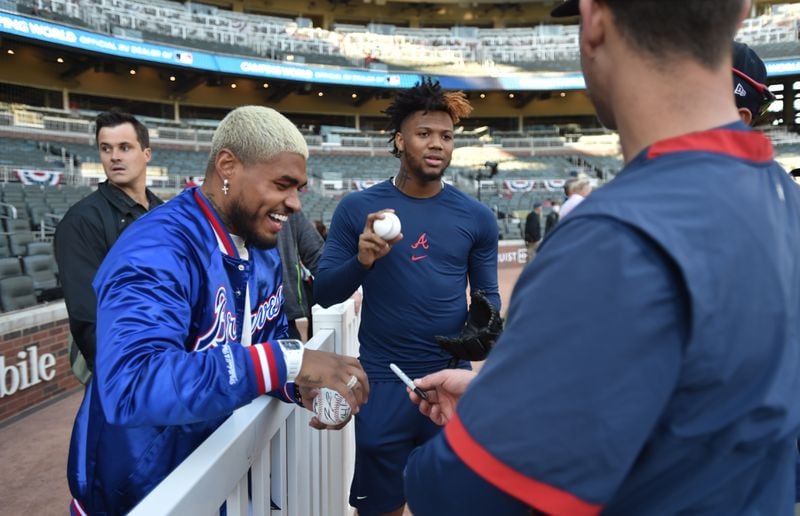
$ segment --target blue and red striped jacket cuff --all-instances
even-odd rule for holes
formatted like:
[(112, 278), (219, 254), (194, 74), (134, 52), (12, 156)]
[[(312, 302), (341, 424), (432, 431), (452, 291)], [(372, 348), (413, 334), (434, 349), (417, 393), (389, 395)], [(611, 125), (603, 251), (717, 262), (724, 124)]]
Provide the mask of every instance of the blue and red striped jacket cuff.
[(266, 343), (254, 344), (248, 347), (250, 354), (253, 371), (256, 381), (257, 391), (259, 395), (278, 390), (282, 390), (286, 381), (286, 367), (281, 348), (277, 343), (267, 342)]

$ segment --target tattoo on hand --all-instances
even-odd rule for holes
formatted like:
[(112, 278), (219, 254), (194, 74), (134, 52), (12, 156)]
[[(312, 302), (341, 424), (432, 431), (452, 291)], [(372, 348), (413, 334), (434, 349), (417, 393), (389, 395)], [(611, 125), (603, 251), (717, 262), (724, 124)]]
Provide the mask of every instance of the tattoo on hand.
[(299, 385), (307, 387), (321, 387), (323, 380), (320, 376), (312, 378), (310, 375), (306, 374), (305, 375), (299, 376), (295, 380)]

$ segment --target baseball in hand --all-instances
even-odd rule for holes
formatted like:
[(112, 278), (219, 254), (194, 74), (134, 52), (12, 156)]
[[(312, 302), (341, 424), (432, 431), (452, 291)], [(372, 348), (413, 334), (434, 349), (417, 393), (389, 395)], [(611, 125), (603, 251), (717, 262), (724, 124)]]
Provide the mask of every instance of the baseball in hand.
[(378, 236), (384, 240), (389, 241), (397, 237), (401, 231), (401, 224), (399, 219), (393, 212), (383, 212), (383, 219), (376, 219), (373, 223), (373, 230)]
[(322, 388), (317, 396), (312, 401), (312, 409), (321, 423), (329, 425), (335, 425), (344, 422), (350, 417), (351, 411), (351, 407), (343, 397), (336, 391), (326, 388)]

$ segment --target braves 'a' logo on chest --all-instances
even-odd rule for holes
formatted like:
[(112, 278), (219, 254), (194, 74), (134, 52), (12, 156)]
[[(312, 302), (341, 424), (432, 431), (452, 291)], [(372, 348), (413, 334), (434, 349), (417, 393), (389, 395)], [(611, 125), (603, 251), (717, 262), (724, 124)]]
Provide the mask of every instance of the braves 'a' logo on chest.
[(416, 262), (428, 258), (428, 254), (422, 254), (430, 248), (430, 245), (428, 241), (427, 233), (423, 232), (418, 238), (416, 242), (409, 247), (415, 252), (411, 254), (411, 262)]
[(421, 247), (421, 248), (426, 250), (429, 249), (429, 245), (427, 235), (427, 233), (422, 233), (418, 238), (416, 242), (412, 246), (411, 244), (411, 248), (416, 250), (417, 249)]

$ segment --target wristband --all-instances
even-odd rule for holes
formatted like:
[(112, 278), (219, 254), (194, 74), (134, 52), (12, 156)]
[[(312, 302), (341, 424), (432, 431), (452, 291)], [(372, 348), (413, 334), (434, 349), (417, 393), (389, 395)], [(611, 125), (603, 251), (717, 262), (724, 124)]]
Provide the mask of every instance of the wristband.
[(305, 408), (303, 404), (303, 401), (301, 393), (300, 387), (298, 384), (294, 383), (294, 392), (293, 392), (295, 400), (295, 403), (300, 406)]
[(286, 382), (294, 382), (301, 369), (302, 365), (304, 351), (305, 349), (301, 341), (294, 339), (278, 339), (277, 341), (282, 351), (284, 360), (286, 367)]

